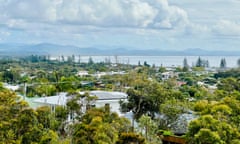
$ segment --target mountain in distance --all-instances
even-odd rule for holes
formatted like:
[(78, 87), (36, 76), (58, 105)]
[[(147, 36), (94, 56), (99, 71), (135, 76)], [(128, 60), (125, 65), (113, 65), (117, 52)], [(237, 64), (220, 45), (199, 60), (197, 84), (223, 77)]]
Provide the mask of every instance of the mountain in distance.
[(180, 51), (165, 50), (161, 50), (153, 49), (148, 50), (130, 49), (124, 48), (118, 47), (120, 48), (113, 47), (115, 48), (109, 48), (108, 46), (107, 50), (104, 46), (94, 47), (87, 47), (83, 48), (75, 46), (69, 45), (62, 45), (47, 43), (42, 43), (38, 44), (0, 44), (0, 55), (3, 56), (10, 56), (43, 55), (51, 55), (55, 56), (64, 55), (85, 55), (92, 56), (96, 55), (101, 56), (101, 55), (105, 56), (109, 55), (116, 55), (137, 56), (190, 56), (240, 56), (240, 51), (209, 51), (198, 48), (193, 48)]

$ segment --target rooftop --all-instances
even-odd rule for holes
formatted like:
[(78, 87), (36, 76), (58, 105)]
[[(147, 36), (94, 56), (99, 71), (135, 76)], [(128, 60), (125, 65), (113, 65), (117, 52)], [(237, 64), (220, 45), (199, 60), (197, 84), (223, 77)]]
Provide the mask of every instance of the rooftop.
[[(59, 94), (55, 96), (43, 97), (35, 99), (34, 102), (37, 103), (47, 104), (54, 105), (65, 105), (67, 101), (68, 97), (67, 98), (67, 93), (65, 92), (61, 93), (59, 93)], [(88, 93), (92, 96), (97, 96), (98, 98), (98, 100), (116, 100), (125, 99), (127, 98), (127, 94), (126, 93), (118, 92), (99, 91), (91, 91)], [(82, 92), (81, 94), (83, 94)]]

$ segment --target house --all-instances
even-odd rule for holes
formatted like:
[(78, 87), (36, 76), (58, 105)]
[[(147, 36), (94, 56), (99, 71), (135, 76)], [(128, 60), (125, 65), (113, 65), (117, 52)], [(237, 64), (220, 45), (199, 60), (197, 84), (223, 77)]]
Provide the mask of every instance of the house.
[(169, 72), (165, 72), (161, 73), (161, 76), (162, 80), (167, 80), (171, 78), (173, 78), (177, 76), (173, 71), (167, 71)]
[(3, 86), (8, 89), (14, 91), (18, 90), (20, 87), (19, 85), (9, 85), (11, 84), (4, 83)]
[(117, 92), (101, 91), (92, 91), (91, 90), (90, 95), (95, 96), (99, 97), (98, 98), (95, 103), (96, 108), (97, 107), (102, 107), (106, 105), (104, 104), (110, 104), (110, 109), (112, 112), (116, 112), (120, 115), (122, 115), (122, 113), (120, 111), (120, 106), (119, 101), (122, 100), (127, 100), (127, 94), (122, 92)]
[(94, 85), (94, 83), (90, 81), (81, 81), (81, 86), (84, 87), (93, 87)]
[(84, 77), (84, 76), (88, 76), (89, 75), (88, 71), (79, 71), (77, 74), (77, 76)]
[[(102, 107), (109, 103), (110, 107), (110, 110), (119, 114), (119, 115), (123, 115), (122, 114), (120, 111), (120, 106), (119, 101), (121, 100), (125, 100), (127, 99), (127, 95), (126, 93), (118, 92), (100, 91), (91, 91), (89, 92), (90, 96), (96, 96), (97, 98), (97, 100), (91, 105), (94, 105), (96, 107)], [(33, 102), (41, 105), (42, 106), (50, 106), (53, 111), (54, 111), (56, 106), (66, 106), (67, 102), (71, 97), (66, 95), (68, 94), (64, 92), (62, 92), (55, 96), (45, 97), (37, 98), (33, 100)], [(84, 94), (84, 92), (80, 92), (80, 94)], [(85, 107), (83, 110), (86, 110), (86, 104)]]

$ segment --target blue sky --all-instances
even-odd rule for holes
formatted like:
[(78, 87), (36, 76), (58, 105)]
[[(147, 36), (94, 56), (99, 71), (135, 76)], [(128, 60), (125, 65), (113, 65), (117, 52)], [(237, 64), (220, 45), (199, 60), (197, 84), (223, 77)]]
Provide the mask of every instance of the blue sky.
[(29, 44), (50, 43), (65, 45), (73, 45), (81, 47), (121, 48), (137, 49), (181, 50), (191, 48), (199, 48), (209, 50), (239, 50), (240, 44), (240, 0), (203, 0), (199, 1), (191, 0), (0, 0), (0, 43), (25, 43)]

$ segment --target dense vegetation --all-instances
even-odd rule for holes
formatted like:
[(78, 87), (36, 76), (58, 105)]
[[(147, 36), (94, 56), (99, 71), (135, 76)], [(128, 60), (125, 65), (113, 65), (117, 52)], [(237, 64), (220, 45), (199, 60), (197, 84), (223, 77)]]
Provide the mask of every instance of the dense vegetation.
[[(203, 143), (208, 144), (217, 143), (221, 144), (236, 143), (240, 143), (240, 124), (240, 83), (239, 79), (240, 69), (226, 69), (226, 64), (223, 58), (220, 63), (220, 68), (213, 71), (208, 71), (204, 68), (208, 66), (208, 62), (199, 58), (196, 63), (196, 67), (190, 67), (187, 63), (187, 59), (183, 59), (183, 67), (173, 68), (169, 69), (162, 67), (151, 66), (146, 62), (142, 65), (130, 65), (115, 63), (108, 61), (96, 63), (90, 57), (88, 63), (84, 63), (76, 60), (75, 55), (67, 57), (61, 57), (57, 60), (50, 60), (50, 56), (32, 56), (21, 58), (4, 58), (0, 60), (0, 79), (2, 83), (7, 83), (20, 86), (16, 93), (6, 89), (1, 83), (0, 88), (0, 143), (22, 143), (26, 144), (31, 143), (72, 143), (77, 144), (98, 143), (115, 143), (119, 144), (126, 143), (159, 143), (166, 133), (170, 134), (182, 134), (189, 143)], [(121, 117), (116, 113), (110, 111), (109, 104), (101, 108), (89, 108), (87, 111), (83, 111), (83, 105), (95, 101), (96, 97), (91, 96), (87, 93), (80, 95), (80, 91), (89, 91), (92, 90), (122, 91), (128, 93), (128, 101), (120, 101), (121, 112), (133, 112), (133, 120)], [(24, 95), (31, 97), (52, 96), (59, 92), (67, 92), (69, 99), (65, 107), (59, 106), (53, 111), (48, 107), (41, 107), (33, 109), (17, 95)], [(87, 75), (79, 75), (80, 71), (88, 71)], [(186, 115), (190, 115), (192, 119), (188, 120), (184, 119)], [(98, 75), (105, 71), (105, 75)], [(69, 122), (69, 116), (73, 117)], [(163, 77), (167, 74), (167, 78)]]

